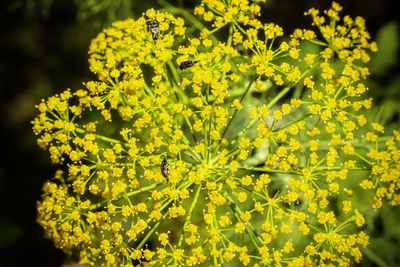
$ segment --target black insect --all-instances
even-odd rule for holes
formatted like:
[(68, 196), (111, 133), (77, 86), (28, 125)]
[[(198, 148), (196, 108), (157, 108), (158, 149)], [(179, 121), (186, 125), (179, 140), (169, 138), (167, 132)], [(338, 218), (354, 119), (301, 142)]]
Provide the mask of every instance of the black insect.
[(187, 61), (182, 62), (179, 66), (179, 69), (182, 70), (192, 67), (194, 65), (200, 61), (195, 61), (189, 60)]
[(161, 172), (164, 177), (167, 181), (168, 183), (169, 177), (168, 165), (167, 158), (164, 158), (161, 164)]
[(156, 20), (152, 20), (154, 21), (151, 21), (150, 26), (150, 31), (152, 35), (152, 37), (156, 45), (159, 35), (159, 26), (157, 21)]
[(291, 164), (291, 168), (296, 172), (302, 172), (302, 168), (300, 168), (293, 164)]

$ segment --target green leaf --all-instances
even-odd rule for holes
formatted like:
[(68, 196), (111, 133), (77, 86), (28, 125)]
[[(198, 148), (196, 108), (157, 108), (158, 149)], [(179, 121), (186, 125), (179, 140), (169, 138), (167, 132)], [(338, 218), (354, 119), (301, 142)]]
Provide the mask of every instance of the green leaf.
[(364, 254), (369, 260), (373, 262), (378, 266), (383, 267), (396, 266), (400, 259), (398, 252), (400, 248), (398, 244), (384, 237), (377, 237), (379, 238), (372, 239), (370, 244), (367, 248), (363, 248), (362, 250)]
[(399, 40), (398, 33), (398, 26), (396, 22), (392, 21), (383, 26), (378, 33), (377, 38), (378, 52), (372, 57), (369, 68), (372, 74), (379, 76), (383, 74), (388, 70), (396, 63), (397, 57), (397, 53)]
[(5, 248), (16, 242), (21, 236), (22, 234), (22, 229), (14, 224), (13, 223), (2, 220), (1, 222), (0, 220), (0, 249)]

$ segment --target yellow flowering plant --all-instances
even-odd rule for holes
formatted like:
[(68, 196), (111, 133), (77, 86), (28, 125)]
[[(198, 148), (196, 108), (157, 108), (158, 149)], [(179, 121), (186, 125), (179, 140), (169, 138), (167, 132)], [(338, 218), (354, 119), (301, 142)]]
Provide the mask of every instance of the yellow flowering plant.
[[(150, 9), (139, 18), (115, 22), (92, 41), (89, 50), (90, 69), (97, 76), (97, 80), (85, 82), (82, 89), (65, 91), (42, 101), (37, 107), (40, 113), (32, 122), (39, 146), (49, 151), (52, 162), (64, 166), (43, 188), (42, 200), (38, 202), (38, 221), (54, 244), (69, 254), (78, 254), (80, 262), (96, 266), (223, 266), (267, 266), (271, 265), (300, 266), (332, 265), (347, 266), (361, 261), (362, 251), (369, 243), (363, 212), (352, 205), (357, 198), (369, 198), (371, 208), (378, 210), (384, 205), (400, 205), (400, 132), (386, 133), (378, 122), (369, 121), (362, 111), (371, 108), (373, 101), (365, 96), (368, 89), (364, 81), (369, 72), (365, 64), (377, 49), (376, 43), (372, 42), (361, 17), (339, 16), (342, 8), (336, 1), (325, 12), (310, 8), (305, 14), (312, 18), (312, 27), (285, 35), (281, 27), (273, 23), (264, 23), (259, 19), (262, 0), (203, 0), (194, 10), (202, 27), (198, 32), (187, 33), (184, 19), (169, 13)], [(306, 89), (299, 99), (288, 97), (289, 92), (298, 86)], [(313, 52), (301, 49), (304, 44), (314, 45)]]

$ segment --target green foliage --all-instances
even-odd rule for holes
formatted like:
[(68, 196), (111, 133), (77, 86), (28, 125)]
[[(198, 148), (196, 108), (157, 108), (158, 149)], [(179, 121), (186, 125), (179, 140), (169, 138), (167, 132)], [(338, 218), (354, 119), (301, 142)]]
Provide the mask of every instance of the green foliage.
[(399, 37), (399, 30), (397, 22), (390, 22), (381, 28), (378, 33), (376, 41), (378, 45), (379, 49), (375, 56), (374, 55), (370, 63), (370, 72), (378, 76), (382, 76), (386, 73), (396, 64), (398, 59)]

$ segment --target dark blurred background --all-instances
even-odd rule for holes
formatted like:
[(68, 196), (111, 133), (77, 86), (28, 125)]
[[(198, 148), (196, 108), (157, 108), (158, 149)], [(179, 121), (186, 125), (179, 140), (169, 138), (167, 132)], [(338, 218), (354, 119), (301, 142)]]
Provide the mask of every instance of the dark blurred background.
[[(60, 266), (68, 261), (60, 250), (56, 249), (49, 240), (43, 238), (43, 231), (36, 222), (36, 203), (40, 198), (42, 184), (52, 176), (58, 166), (51, 165), (47, 152), (42, 151), (36, 144), (36, 138), (32, 132), (30, 122), (36, 114), (35, 106), (42, 99), (68, 88), (75, 90), (81, 87), (82, 82), (96, 78), (89, 71), (87, 53), (90, 41), (105, 27), (109, 26), (112, 21), (129, 17), (138, 18), (148, 7), (161, 8), (159, 1), (117, 0), (23, 0), (6, 1), (2, 0), (0, 6), (0, 81), (1, 139), (0, 184), (0, 203), (4, 203), (0, 212), (0, 266)], [(400, 111), (400, 79), (397, 49), (398, 45), (398, 8), (394, 0), (353, 0), (340, 2), (344, 7), (342, 14), (365, 17), (367, 23), (367, 27), (373, 38), (379, 38), (380, 51), (371, 64), (370, 92), (375, 98), (378, 105), (385, 106), (382, 115), (387, 123), (398, 123)], [(310, 26), (310, 19), (303, 16), (303, 12), (312, 7), (323, 9), (329, 8), (331, 2), (327, 0), (268, 0), (263, 7), (263, 21), (278, 23), (287, 33), (298, 27)], [(389, 236), (389, 246), (381, 253), (392, 253), (396, 255), (400, 249), (398, 236)], [(189, 9), (197, 5), (199, 1), (169, 1), (173, 5)], [(389, 259), (384, 254), (379, 256), (386, 260), (390, 267), (395, 265), (398, 258)], [(364, 264), (371, 267), (371, 260)], [(382, 234), (388, 234), (382, 228)]]

